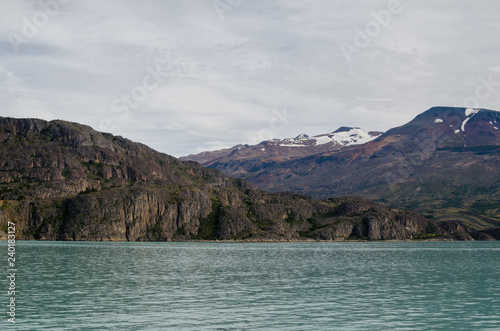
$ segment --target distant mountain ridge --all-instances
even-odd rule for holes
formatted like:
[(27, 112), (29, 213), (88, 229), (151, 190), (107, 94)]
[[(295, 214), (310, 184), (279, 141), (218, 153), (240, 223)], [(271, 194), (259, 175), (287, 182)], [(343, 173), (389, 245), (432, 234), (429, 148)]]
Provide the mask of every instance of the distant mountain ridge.
[(231, 155), (206, 163), (208, 167), (220, 170), (231, 176), (244, 178), (259, 188), (274, 192), (283, 191), (305, 194), (317, 198), (351, 195), (356, 195), (404, 208), (421, 211), (438, 220), (456, 220), (466, 224), (500, 224), (500, 112), (494, 110), (447, 107), (433, 107), (406, 124), (389, 130), (375, 139), (364, 144), (347, 146), (338, 149), (318, 153), (300, 158), (286, 159), (282, 161), (254, 158), (250, 160)]
[[(304, 133), (300, 134), (294, 138), (275, 139), (264, 141), (256, 145), (237, 145), (231, 148), (220, 150), (203, 152), (195, 155), (190, 155), (180, 158), (180, 160), (188, 161), (195, 161), (207, 166), (213, 164), (236, 159), (249, 161), (256, 159), (267, 162), (274, 161), (284, 161), (308, 156), (324, 152), (338, 150), (344, 147), (368, 142), (380, 136), (383, 132), (373, 131), (368, 132), (356, 127), (342, 127), (332, 132), (310, 137)], [(236, 173), (230, 175), (237, 177)]]
[(194, 162), (184, 162), (143, 145), (121, 137), (95, 131), (90, 127), (71, 122), (5, 118), (0, 118), (0, 239), (7, 239), (9, 221), (16, 224), (16, 239), (45, 240), (178, 241), (187, 240), (263, 240), (277, 241), (300, 240), (361, 240), (413, 239), (470, 240), (475, 239), (492, 240), (500, 237), (491, 229), (459, 228), (438, 226), (432, 221), (415, 213), (382, 206), (366, 199), (353, 197), (317, 200), (301, 195), (286, 193), (269, 193), (257, 190), (243, 180), (231, 178), (214, 169), (207, 169)]

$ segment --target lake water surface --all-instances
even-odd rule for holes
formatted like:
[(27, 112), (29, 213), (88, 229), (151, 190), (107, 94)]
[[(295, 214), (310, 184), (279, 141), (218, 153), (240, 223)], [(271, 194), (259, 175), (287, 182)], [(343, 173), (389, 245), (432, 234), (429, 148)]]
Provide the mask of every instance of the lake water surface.
[(17, 313), (15, 326), (7, 322), (7, 242), (0, 244), (1, 267), (1, 305), (3, 309), (0, 330), (270, 330), (427, 330), (431, 329), (452, 330), (500, 329), (500, 242), (390, 242), (318, 243), (117, 243), (97, 242), (17, 242), (16, 307)]

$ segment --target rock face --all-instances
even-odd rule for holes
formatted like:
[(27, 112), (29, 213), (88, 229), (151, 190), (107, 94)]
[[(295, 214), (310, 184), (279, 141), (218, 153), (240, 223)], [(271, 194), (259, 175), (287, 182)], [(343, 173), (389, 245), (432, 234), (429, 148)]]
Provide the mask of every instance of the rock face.
[[(363, 198), (342, 198), (323, 200), (315, 200), (309, 197), (290, 193), (268, 193), (253, 189), (247, 182), (229, 177), (214, 169), (207, 169), (194, 162), (184, 162), (123, 138), (97, 132), (86, 126), (62, 121), (49, 122), (33, 119), (0, 118), (0, 239), (6, 239), (8, 221), (16, 223), (17, 239), (145, 241), (234, 239), (241, 240), (338, 240), (361, 239), (369, 240), (426, 238), (455, 239), (456, 228), (447, 229), (415, 213), (384, 207)], [(476, 239), (495, 238), (496, 232), (475, 233)], [(464, 226), (464, 237), (472, 231)]]
[(268, 162), (262, 159), (244, 160), (230, 156), (206, 165), (232, 176), (238, 176), (249, 181), (258, 188), (273, 192), (285, 191), (308, 195), (317, 198), (350, 195), (360, 196), (400, 208), (411, 209), (434, 218), (437, 222), (458, 221), (465, 226), (483, 230), (487, 228), (500, 226), (500, 112), (490, 110), (443, 107), (435, 107), (426, 111), (407, 124), (390, 130), (374, 140), (362, 145), (350, 146), (301, 158), (277, 162)]

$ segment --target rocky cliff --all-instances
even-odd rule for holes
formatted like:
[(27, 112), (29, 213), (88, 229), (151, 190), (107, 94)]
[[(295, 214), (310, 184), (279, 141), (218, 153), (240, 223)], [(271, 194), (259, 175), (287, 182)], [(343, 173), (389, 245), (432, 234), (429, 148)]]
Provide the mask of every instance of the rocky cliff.
[(366, 240), (428, 238), (455, 239), (493, 239), (495, 235), (465, 227), (461, 229), (462, 237), (457, 236), (456, 229), (446, 229), (415, 213), (385, 207), (361, 198), (343, 198), (319, 200), (296, 194), (268, 193), (254, 189), (244, 181), (227, 177), (217, 170), (207, 169), (194, 162), (184, 162), (123, 138), (95, 131), (87, 126), (61, 121), (50, 122), (33, 119), (0, 118), (0, 238), (5, 239), (8, 221), (16, 223), (17, 239), (66, 240), (160, 241), (175, 240), (302, 240), (306, 239), (333, 240), (366, 239)]
[(446, 107), (433, 107), (406, 124), (389, 130), (378, 138), (363, 145), (348, 146), (341, 149), (281, 162), (272, 162), (259, 158), (244, 160), (232, 155), (217, 159), (206, 166), (220, 170), (229, 175), (241, 177), (261, 189), (273, 192), (285, 191), (308, 195), (317, 198), (348, 195), (360, 196), (400, 208), (414, 210), (441, 222), (458, 222), (467, 226), (479, 229), (500, 227), (500, 112), (486, 109), (473, 109)]

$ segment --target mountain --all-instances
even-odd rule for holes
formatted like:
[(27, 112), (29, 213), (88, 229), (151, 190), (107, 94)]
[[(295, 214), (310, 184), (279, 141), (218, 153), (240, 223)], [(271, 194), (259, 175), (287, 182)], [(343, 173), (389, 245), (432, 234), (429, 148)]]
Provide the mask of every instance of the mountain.
[(347, 146), (366, 143), (380, 136), (383, 132), (372, 131), (366, 132), (359, 128), (347, 127), (342, 127), (331, 133), (318, 135), (311, 137), (305, 134), (301, 134), (294, 138), (268, 140), (255, 145), (238, 145), (228, 149), (219, 150), (211, 152), (205, 152), (180, 158), (185, 161), (195, 161), (200, 163), (205, 166), (216, 168), (218, 164), (224, 164), (229, 166), (222, 168), (225, 173), (233, 177), (245, 177), (248, 170), (260, 166), (263, 162), (267, 165), (300, 158), (325, 152), (336, 151)]
[(373, 140), (361, 145), (354, 145), (305, 157), (281, 161), (271, 161), (255, 159), (250, 162), (230, 156), (211, 162), (208, 166), (222, 171), (232, 176), (236, 175), (249, 181), (259, 188), (275, 192), (280, 191), (294, 192), (319, 198), (349, 195), (356, 195), (401, 208), (407, 208), (421, 212), (439, 222), (455, 221), (461, 224), (483, 228), (500, 225), (500, 112), (484, 109), (473, 109), (446, 107), (436, 107), (428, 110), (406, 124), (390, 130)]
[(231, 178), (216, 170), (204, 168), (196, 162), (185, 162), (119, 136), (97, 132), (88, 126), (62, 121), (46, 121), (35, 119), (0, 118), (0, 239), (6, 239), (11, 223), (15, 224), (17, 239), (56, 240), (106, 240), (149, 241), (186, 240), (269, 240), (278, 241), (291, 240), (408, 239), (429, 238), (454, 240), (491, 239), (500, 237), (491, 229), (478, 230), (468, 227), (438, 226), (434, 222), (415, 213), (383, 206), (362, 198), (338, 198), (315, 200), (307, 196), (288, 193), (268, 193), (254, 189), (245, 181)]
[(198, 154), (191, 154), (187, 156), (178, 158), (182, 161), (193, 161), (197, 162), (201, 164), (205, 164), (210, 162), (213, 160), (221, 158), (229, 155), (233, 152), (243, 149), (250, 148), (251, 146), (247, 144), (240, 144), (230, 148), (213, 151), (208, 151), (202, 152)]

